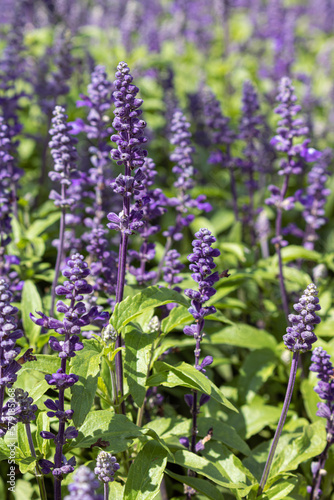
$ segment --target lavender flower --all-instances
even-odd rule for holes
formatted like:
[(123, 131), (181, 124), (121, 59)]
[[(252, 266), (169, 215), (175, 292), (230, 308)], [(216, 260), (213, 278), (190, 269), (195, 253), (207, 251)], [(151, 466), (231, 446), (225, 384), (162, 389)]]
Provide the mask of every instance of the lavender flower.
[[(207, 315), (212, 314), (217, 311), (214, 306), (207, 306), (203, 305), (217, 292), (212, 286), (219, 280), (218, 272), (211, 273), (215, 267), (214, 258), (220, 256), (220, 250), (212, 248), (212, 244), (216, 242), (216, 240), (208, 229), (200, 229), (195, 235), (196, 239), (192, 242), (193, 248), (193, 253), (188, 256), (190, 263), (189, 269), (193, 272), (192, 277), (198, 285), (198, 290), (187, 289), (183, 292), (191, 299), (191, 307), (188, 309), (194, 318), (195, 322), (193, 325), (184, 327), (184, 332), (186, 335), (193, 336), (196, 341), (195, 356), (195, 368), (205, 373), (205, 367), (210, 365), (214, 359), (210, 356), (206, 356), (200, 365), (199, 359), (201, 351), (200, 344), (204, 334), (204, 319)], [(187, 404), (191, 407), (193, 422), (192, 436), (190, 450), (196, 453), (197, 416), (200, 410), (200, 406), (207, 402), (209, 398), (206, 394), (202, 396), (199, 403), (197, 401), (198, 395), (198, 391), (194, 391), (194, 395), (186, 395), (185, 399)]]
[(49, 173), (50, 180), (61, 183), (61, 193), (52, 190), (49, 197), (54, 200), (55, 205), (61, 208), (61, 215), (59, 235), (59, 243), (54, 277), (51, 294), (51, 305), (50, 314), (53, 314), (55, 298), (55, 289), (58, 279), (60, 267), (63, 256), (66, 208), (73, 208), (76, 202), (75, 198), (68, 193), (68, 189), (71, 185), (71, 181), (76, 170), (76, 165), (77, 155), (75, 147), (77, 140), (70, 134), (71, 128), (67, 123), (67, 116), (63, 107), (56, 106), (53, 113), (52, 126), (50, 133), (52, 139), (49, 144), (54, 162), (54, 171)]
[[(65, 296), (70, 302), (70, 306), (59, 300), (56, 306), (58, 313), (64, 313), (63, 321), (45, 315), (41, 312), (37, 312), (40, 318), (30, 314), (31, 319), (36, 324), (48, 329), (52, 329), (59, 334), (64, 336), (64, 340), (60, 341), (52, 335), (49, 340), (50, 347), (57, 352), (61, 360), (61, 366), (55, 374), (45, 376), (46, 381), (59, 391), (59, 399), (55, 401), (47, 399), (44, 404), (51, 412), (46, 413), (51, 417), (56, 416), (59, 420), (59, 429), (57, 435), (51, 432), (42, 431), (41, 436), (45, 439), (55, 440), (56, 450), (53, 462), (46, 460), (39, 461), (43, 474), (51, 471), (55, 478), (54, 486), (56, 500), (60, 499), (61, 483), (64, 475), (74, 470), (75, 460), (73, 456), (68, 462), (63, 455), (63, 446), (68, 439), (75, 439), (79, 432), (71, 425), (65, 431), (65, 424), (73, 417), (73, 411), (64, 409), (64, 389), (71, 387), (78, 381), (79, 377), (74, 374), (66, 374), (67, 359), (74, 357), (76, 352), (84, 348), (80, 340), (81, 328), (91, 323), (96, 317), (101, 315), (96, 306), (87, 312), (85, 305), (82, 301), (85, 294), (90, 294), (93, 290), (92, 286), (87, 283), (86, 278), (91, 273), (82, 255), (76, 254), (67, 261), (67, 265), (62, 273), (67, 280), (63, 284), (56, 287), (55, 291), (58, 296)], [(105, 313), (105, 323), (109, 318), (109, 314)]]
[(96, 461), (96, 466), (94, 472), (97, 476), (100, 481), (106, 483), (114, 481), (114, 474), (120, 467), (115, 457), (110, 453), (102, 451), (98, 455)]
[(259, 126), (263, 122), (262, 118), (259, 114), (260, 107), (258, 101), (258, 96), (251, 82), (247, 81), (243, 85), (242, 110), (239, 138), (245, 141), (246, 145), (243, 151), (245, 158), (241, 163), (242, 168), (247, 178), (245, 183), (248, 189), (249, 197), (249, 203), (246, 210), (247, 215), (244, 219), (244, 226), (249, 228), (252, 246), (255, 242), (254, 221), (254, 193), (258, 186), (257, 180), (255, 178), (256, 171), (259, 171), (259, 160), (256, 142), (260, 135), (260, 130)]
[(300, 110), (300, 106), (296, 104), (297, 98), (294, 93), (294, 88), (289, 78), (282, 78), (279, 88), (279, 92), (277, 99), (280, 103), (275, 112), (280, 115), (282, 119), (278, 122), (277, 135), (270, 141), (277, 151), (285, 152), (286, 157), (281, 159), (278, 174), (283, 176), (283, 184), (281, 188), (273, 185), (269, 186), (271, 197), (266, 200), (266, 204), (275, 206), (277, 213), (276, 220), (275, 237), (271, 240), (275, 246), (278, 257), (279, 267), (280, 288), (284, 311), (287, 319), (288, 315), (288, 304), (283, 275), (283, 268), (281, 252), (281, 247), (286, 246), (288, 242), (282, 238), (282, 218), (283, 210), (290, 210), (294, 207), (295, 197), (286, 197), (287, 192), (291, 175), (300, 175), (303, 170), (303, 160), (309, 162), (315, 161), (320, 158), (321, 154), (313, 148), (308, 147), (310, 141), (307, 139), (300, 144), (294, 144), (294, 139), (302, 136), (308, 133), (308, 129), (303, 124), (302, 120), (294, 118)]
[(238, 212), (238, 205), (236, 185), (235, 174), (235, 160), (232, 159), (230, 148), (236, 138), (236, 134), (231, 129), (229, 125), (230, 119), (224, 116), (221, 111), (221, 107), (220, 103), (210, 89), (206, 89), (203, 94), (205, 119), (211, 140), (212, 145), (219, 148), (213, 150), (209, 158), (209, 163), (218, 164), (225, 168), (229, 168), (231, 193), (232, 193), (233, 210), (237, 221), (239, 217)]
[(322, 492), (320, 488), (322, 478), (325, 472), (325, 466), (328, 456), (329, 448), (334, 442), (334, 391), (333, 366), (328, 353), (321, 347), (316, 347), (313, 351), (311, 359), (312, 363), (309, 370), (316, 372), (319, 380), (318, 384), (314, 390), (318, 393), (319, 397), (325, 401), (317, 403), (318, 410), (316, 415), (326, 419), (327, 444), (325, 448), (316, 461), (312, 462), (311, 467), (313, 479), (312, 486), (307, 486), (307, 491), (310, 495), (310, 500), (317, 500), (321, 498)]
[(16, 345), (16, 341), (23, 336), (23, 332), (18, 327), (17, 313), (18, 309), (10, 304), (13, 296), (7, 283), (2, 279), (0, 279), (0, 437), (3, 437), (8, 429), (7, 421), (11, 420), (7, 406), (3, 409), (5, 390), (6, 387), (11, 387), (17, 378), (17, 373), (22, 366), (15, 359), (22, 349)]
[(65, 496), (64, 500), (102, 500), (102, 495), (95, 494), (95, 490), (99, 487), (100, 483), (96, 479), (93, 472), (86, 466), (82, 464), (77, 470), (74, 475), (74, 480), (68, 487), (70, 494)]
[[(116, 78), (114, 82), (115, 91), (113, 95), (115, 105), (113, 127), (118, 133), (110, 137), (117, 144), (117, 148), (111, 150), (111, 156), (117, 164), (125, 166), (125, 174), (120, 174), (112, 184), (116, 190), (123, 195), (123, 210), (119, 215), (112, 213), (108, 214), (109, 228), (119, 230), (121, 234), (121, 240), (119, 249), (118, 270), (116, 294), (116, 304), (123, 300), (128, 242), (129, 234), (143, 225), (142, 219), (142, 210), (130, 209), (131, 196), (139, 192), (141, 187), (142, 176), (140, 168), (144, 163), (147, 152), (140, 147), (148, 140), (142, 135), (146, 124), (140, 117), (142, 113), (141, 106), (143, 101), (136, 97), (139, 90), (136, 86), (132, 84), (133, 78), (130, 73), (130, 69), (125, 62), (120, 62), (117, 67)], [(116, 355), (115, 362), (116, 366), (117, 390), (123, 397), (123, 385), (122, 356), (120, 350)], [(118, 336), (116, 343), (117, 350), (122, 344), (121, 335)], [(132, 178), (131, 173), (133, 169), (138, 169)], [(124, 401), (122, 407), (122, 412), (125, 413)]]
[(293, 326), (286, 329), (287, 333), (282, 338), (287, 349), (293, 352), (289, 380), (281, 414), (275, 434), (263, 472), (258, 492), (258, 496), (262, 493), (268, 478), (271, 466), (277, 446), (285, 421), (291, 400), (297, 371), (299, 357), (300, 353), (311, 350), (313, 343), (318, 339), (313, 332), (314, 326), (320, 322), (320, 318), (315, 312), (320, 310), (319, 301), (317, 297), (318, 292), (315, 285), (311, 282), (307, 287), (298, 302), (293, 307), (299, 314), (297, 315), (293, 314), (289, 315), (289, 320)]

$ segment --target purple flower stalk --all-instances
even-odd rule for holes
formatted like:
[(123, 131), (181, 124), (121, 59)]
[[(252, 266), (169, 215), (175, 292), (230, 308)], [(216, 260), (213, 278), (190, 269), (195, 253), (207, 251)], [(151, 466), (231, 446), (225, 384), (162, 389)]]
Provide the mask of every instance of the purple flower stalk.
[(58, 280), (60, 267), (63, 257), (65, 226), (65, 219), (67, 207), (72, 209), (75, 204), (75, 198), (68, 194), (68, 189), (71, 185), (71, 180), (76, 169), (77, 152), (75, 146), (78, 140), (70, 134), (71, 128), (67, 122), (67, 116), (63, 107), (56, 106), (53, 113), (52, 126), (50, 133), (52, 139), (49, 144), (54, 162), (54, 171), (50, 172), (49, 176), (52, 181), (61, 183), (61, 192), (59, 193), (54, 190), (50, 192), (50, 199), (54, 200), (55, 205), (61, 209), (61, 214), (59, 236), (59, 241), (55, 271), (51, 294), (51, 304), (50, 315), (53, 315), (55, 299), (55, 290)]
[(203, 93), (204, 107), (204, 112), (206, 124), (209, 131), (211, 142), (217, 148), (211, 152), (208, 162), (214, 164), (220, 164), (223, 168), (228, 168), (230, 175), (230, 185), (232, 196), (233, 209), (236, 220), (239, 220), (238, 207), (238, 201), (235, 176), (235, 162), (232, 157), (230, 149), (232, 144), (236, 138), (236, 134), (231, 129), (229, 125), (230, 119), (224, 116), (222, 112), (220, 103), (210, 89), (208, 89)]
[[(30, 422), (36, 419), (35, 413), (38, 408), (36, 404), (32, 404), (33, 400), (28, 393), (17, 387), (14, 394), (14, 402), (16, 406), (15, 411), (16, 422), (22, 422), (25, 426), (27, 436), (30, 450), (31, 453), (34, 458), (37, 458), (31, 432)], [(47, 500), (47, 496), (44, 481), (40, 468), (38, 464), (36, 464), (35, 469), (35, 474), (37, 482), (39, 487), (40, 495), (42, 500)]]
[[(216, 242), (215, 238), (208, 229), (200, 229), (195, 235), (196, 238), (192, 244), (194, 252), (187, 257), (190, 263), (189, 268), (193, 273), (192, 278), (198, 285), (198, 290), (187, 289), (184, 291), (185, 295), (191, 299), (191, 306), (188, 310), (192, 315), (195, 321), (193, 325), (184, 327), (184, 332), (186, 335), (193, 336), (196, 342), (195, 353), (195, 368), (205, 374), (205, 367), (209, 365), (213, 362), (213, 358), (208, 356), (200, 363), (200, 355), (201, 351), (200, 344), (204, 335), (203, 328), (204, 330), (205, 317), (216, 312), (215, 306), (205, 306), (205, 304), (217, 291), (212, 287), (219, 279), (218, 272), (211, 273), (215, 267), (214, 258), (220, 256), (220, 250), (212, 248), (212, 244)], [(208, 395), (202, 395), (198, 405), (198, 391), (194, 391), (192, 395), (185, 395), (186, 403), (190, 406), (193, 421), (192, 428), (192, 434), (190, 446), (190, 450), (194, 453), (200, 449), (196, 444), (197, 428), (197, 418), (201, 406), (210, 399)], [(183, 438), (182, 444), (189, 444), (189, 441), (186, 443)], [(190, 492), (188, 496), (190, 498)]]
[(114, 476), (118, 469), (119, 470), (120, 466), (117, 462), (116, 458), (110, 453), (102, 451), (98, 455), (96, 461), (96, 466), (94, 472), (97, 476), (99, 480), (104, 484), (104, 500), (108, 500), (109, 496), (109, 482), (114, 481)]
[(327, 444), (324, 450), (319, 456), (317, 461), (311, 463), (311, 468), (313, 477), (312, 486), (307, 486), (307, 491), (310, 495), (310, 500), (317, 500), (321, 498), (322, 492), (320, 488), (322, 477), (326, 473), (325, 466), (330, 446), (334, 443), (334, 369), (328, 353), (322, 347), (316, 347), (313, 351), (311, 359), (312, 363), (309, 370), (316, 372), (319, 380), (318, 384), (314, 390), (324, 402), (317, 403), (318, 410), (316, 415), (326, 419)]
[(258, 492), (258, 497), (262, 493), (268, 478), (270, 470), (277, 446), (285, 421), (291, 400), (298, 366), (299, 354), (308, 351), (312, 349), (312, 344), (318, 339), (313, 331), (316, 324), (320, 323), (321, 318), (315, 313), (320, 310), (319, 300), (317, 297), (318, 292), (315, 285), (311, 282), (307, 287), (298, 302), (293, 307), (298, 314), (290, 314), (288, 318), (292, 326), (287, 328), (286, 333), (283, 337), (285, 347), (293, 353), (290, 374), (282, 411), (262, 476)]
[(329, 175), (328, 166), (332, 158), (331, 150), (328, 150), (323, 152), (322, 156), (312, 168), (308, 175), (308, 186), (306, 192), (306, 198), (301, 202), (306, 206), (303, 212), (303, 216), (306, 222), (306, 226), (303, 243), (304, 247), (313, 251), (315, 241), (317, 241), (319, 237), (316, 231), (328, 221), (324, 216), (325, 212), (324, 207), (328, 197), (331, 192), (325, 185)]
[(294, 145), (294, 139), (307, 134), (309, 130), (303, 124), (303, 120), (295, 118), (301, 107), (296, 104), (297, 98), (294, 92), (294, 88), (289, 78), (282, 78), (279, 88), (279, 92), (277, 99), (280, 103), (275, 112), (280, 115), (282, 119), (278, 122), (277, 135), (270, 141), (276, 150), (285, 153), (286, 157), (281, 159), (278, 174), (283, 177), (283, 183), (281, 189), (271, 184), (268, 189), (271, 193), (271, 197), (266, 200), (267, 205), (275, 206), (277, 214), (276, 217), (275, 236), (272, 240), (278, 256), (280, 289), (281, 293), (283, 308), (287, 320), (288, 318), (288, 301), (284, 281), (281, 248), (287, 245), (287, 241), (283, 239), (282, 224), (282, 220), (283, 210), (290, 210), (294, 208), (295, 200), (294, 196), (286, 197), (289, 185), (290, 175), (300, 175), (303, 171), (303, 160), (307, 162), (318, 160), (321, 154), (313, 148), (308, 147), (310, 141), (307, 138), (303, 143)]
[[(85, 294), (90, 294), (93, 290), (92, 286), (87, 283), (86, 278), (91, 273), (82, 255), (76, 254), (67, 260), (67, 265), (62, 273), (66, 280), (63, 285), (57, 286), (55, 291), (57, 295), (62, 296), (71, 301), (69, 306), (59, 299), (56, 306), (58, 313), (63, 313), (64, 317), (62, 321), (47, 316), (41, 312), (37, 312), (39, 319), (30, 313), (30, 317), (34, 323), (48, 329), (52, 329), (59, 334), (64, 336), (64, 340), (60, 341), (52, 335), (49, 340), (50, 347), (57, 352), (61, 360), (61, 366), (55, 374), (45, 376), (46, 381), (59, 392), (59, 399), (55, 401), (47, 399), (44, 404), (50, 411), (46, 413), (50, 417), (57, 417), (59, 421), (59, 429), (57, 435), (52, 432), (42, 431), (41, 436), (45, 439), (54, 440), (56, 447), (54, 462), (43, 460), (39, 462), (43, 474), (48, 474), (51, 470), (54, 477), (54, 500), (61, 500), (61, 482), (64, 475), (74, 470), (75, 460), (73, 456), (68, 462), (63, 454), (63, 447), (67, 440), (76, 438), (79, 432), (72, 426), (65, 428), (66, 423), (73, 417), (73, 410), (64, 410), (64, 390), (74, 385), (80, 379), (76, 374), (66, 374), (66, 365), (69, 358), (74, 357), (76, 352), (83, 349), (83, 345), (80, 339), (81, 328), (93, 322), (97, 317), (101, 316), (97, 307), (93, 307), (87, 313), (86, 306), (82, 301)], [(105, 322), (108, 321), (108, 314), (104, 312)]]
[(209, 212), (212, 208), (210, 204), (205, 201), (207, 196), (203, 195), (199, 196), (194, 200), (189, 192), (195, 187), (194, 175), (198, 172), (193, 166), (193, 160), (192, 156), (195, 150), (192, 145), (190, 128), (190, 124), (182, 112), (178, 109), (174, 114), (172, 121), (171, 128), (172, 136), (171, 143), (176, 146), (174, 151), (170, 156), (171, 161), (175, 163), (172, 172), (177, 175), (177, 179), (174, 183), (174, 187), (177, 188), (178, 196), (167, 200), (168, 206), (176, 208), (177, 213), (175, 225), (169, 227), (163, 234), (167, 239), (164, 255), (158, 268), (156, 283), (158, 280), (167, 254), (171, 247), (173, 240), (180, 241), (183, 236), (183, 228), (188, 226), (194, 219), (194, 215), (188, 213), (190, 209), (195, 208)]
[[(129, 235), (143, 225), (141, 210), (131, 209), (130, 204), (131, 197), (139, 192), (143, 178), (140, 168), (144, 163), (147, 151), (140, 147), (148, 140), (142, 135), (147, 123), (140, 118), (142, 112), (140, 108), (143, 102), (136, 97), (139, 90), (136, 86), (132, 84), (133, 79), (128, 66), (125, 62), (120, 62), (117, 67), (116, 78), (114, 82), (115, 90), (113, 94), (115, 107), (114, 113), (113, 128), (118, 132), (110, 138), (117, 144), (117, 148), (111, 150), (111, 157), (120, 165), (124, 165), (126, 174), (120, 174), (112, 184), (114, 190), (123, 196), (123, 209), (120, 214), (108, 213), (109, 222), (108, 227), (120, 231), (121, 239), (119, 250), (118, 270), (116, 294), (116, 303), (122, 302), (123, 298), (125, 280), (126, 262)], [(122, 355), (120, 350), (115, 357), (117, 392), (123, 398), (123, 378)], [(119, 333), (116, 342), (116, 349), (122, 346), (122, 339)], [(122, 412), (125, 413), (124, 401), (121, 403)], [(135, 176), (131, 176), (134, 169), (138, 169)]]
[(249, 203), (247, 207), (247, 215), (244, 219), (244, 225), (250, 228), (251, 245), (255, 245), (254, 216), (254, 193), (259, 185), (254, 177), (257, 170), (259, 170), (258, 164), (259, 162), (258, 153), (256, 144), (261, 132), (259, 128), (263, 120), (259, 113), (260, 106), (259, 106), (257, 93), (251, 82), (246, 81), (243, 86), (242, 109), (242, 114), (240, 126), (239, 138), (247, 143), (243, 151), (245, 158), (241, 163), (243, 171), (247, 177), (246, 185), (249, 195)]
[(63, 500), (103, 500), (102, 495), (96, 494), (95, 491), (100, 485), (99, 481), (95, 477), (94, 473), (86, 466), (82, 464), (77, 470), (74, 475), (72, 483), (68, 487), (70, 494), (65, 496)]

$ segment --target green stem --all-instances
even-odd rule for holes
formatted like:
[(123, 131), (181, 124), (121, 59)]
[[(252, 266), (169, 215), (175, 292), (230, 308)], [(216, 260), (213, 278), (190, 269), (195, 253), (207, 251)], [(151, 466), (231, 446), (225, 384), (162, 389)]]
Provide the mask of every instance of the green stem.
[[(41, 500), (47, 500), (47, 495), (44, 480), (44, 478), (42, 474), (39, 466), (37, 462), (36, 461), (35, 472), (35, 476), (39, 487), (40, 495)], [(30, 423), (28, 422), (29, 423), (25, 423), (26, 434), (27, 434), (30, 451), (33, 457), (37, 459), (37, 458), (32, 438)]]

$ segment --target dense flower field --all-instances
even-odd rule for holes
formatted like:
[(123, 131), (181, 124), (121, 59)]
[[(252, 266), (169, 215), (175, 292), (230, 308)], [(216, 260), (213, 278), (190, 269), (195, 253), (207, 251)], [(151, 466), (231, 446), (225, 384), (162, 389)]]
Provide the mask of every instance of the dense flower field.
[(191, 499), (334, 500), (334, 189), (333, 166), (334, 122), (334, 0), (0, 0), (0, 499), (155, 500)]

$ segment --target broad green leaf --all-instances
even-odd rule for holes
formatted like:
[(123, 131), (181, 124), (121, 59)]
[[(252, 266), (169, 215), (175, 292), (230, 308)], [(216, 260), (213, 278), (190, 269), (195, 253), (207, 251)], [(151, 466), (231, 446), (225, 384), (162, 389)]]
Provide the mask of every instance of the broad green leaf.
[(84, 421), (93, 404), (96, 392), (100, 369), (101, 358), (102, 354), (100, 346), (96, 341), (93, 340), (83, 341), (84, 345), (84, 349), (78, 352), (76, 356), (71, 359), (70, 369), (71, 373), (75, 373), (79, 377), (79, 381), (71, 387), (71, 391), (72, 395), (71, 400), (71, 408), (74, 412), (73, 417), (73, 423), (75, 427), (80, 427)]
[(124, 491), (124, 500), (153, 500), (159, 491), (167, 461), (167, 452), (162, 446), (155, 441), (148, 441), (135, 459), (130, 468), (127, 479)]
[(4, 460), (9, 458), (11, 450), (10, 449), (3, 439), (0, 439), (0, 461)]
[(193, 488), (198, 492), (202, 494), (207, 498), (213, 500), (223, 500), (223, 496), (221, 492), (209, 481), (194, 477), (190, 476), (183, 476), (170, 471), (166, 469), (166, 474), (172, 478), (182, 483), (182, 484), (186, 484)]
[(314, 261), (316, 262), (320, 260), (321, 256), (318, 252), (312, 250), (308, 250), (302, 246), (293, 245), (289, 245), (281, 250), (282, 255), (282, 259), (284, 263), (299, 259), (304, 259)]
[(27, 239), (32, 240), (36, 237), (40, 235), (49, 227), (60, 219), (60, 212), (58, 211), (48, 215), (46, 218), (42, 219), (35, 220), (26, 231), (25, 235)]
[(30, 370), (35, 370), (47, 374), (55, 373), (60, 367), (60, 360), (58, 356), (53, 355), (49, 355), (37, 354), (36, 357), (36, 361), (32, 361), (24, 364), (21, 369), (21, 371)]
[(304, 406), (308, 416), (312, 422), (318, 421), (322, 418), (315, 415), (318, 410), (317, 405), (321, 400), (318, 395), (314, 390), (314, 388), (317, 384), (318, 381), (315, 376), (310, 378), (302, 380), (300, 389), (303, 397)]
[(219, 249), (221, 250), (222, 254), (226, 253), (230, 253), (234, 255), (240, 262), (245, 262), (246, 258), (245, 255), (245, 251), (246, 249), (244, 245), (236, 243), (224, 242), (219, 245)]
[(198, 417), (198, 426), (199, 436), (204, 437), (207, 433), (210, 428), (214, 429), (213, 430), (212, 439), (219, 441), (232, 448), (239, 451), (245, 455), (249, 455), (251, 451), (246, 443), (239, 435), (234, 428), (227, 424), (223, 422), (213, 418), (209, 417)]
[(50, 431), (50, 420), (48, 416), (46, 411), (42, 411), (44, 412), (40, 412), (37, 418), (36, 423), (37, 428), (36, 435), (36, 439), (38, 448), (41, 454), (45, 457), (47, 456), (50, 448), (50, 440), (46, 439), (44, 439), (40, 436), (40, 432), (43, 431)]
[(29, 314), (31, 313), (35, 314), (36, 311), (42, 311), (43, 309), (41, 298), (33, 281), (29, 280), (25, 280), (22, 295), (22, 301), (21, 305), (22, 311), (22, 319), (24, 331), (29, 341), (30, 345), (35, 346), (41, 331), (41, 327), (35, 324), (30, 318)]
[(281, 413), (281, 409), (276, 407), (264, 404), (256, 399), (251, 404), (242, 406), (239, 410), (239, 415), (231, 414), (229, 418), (229, 425), (231, 425), (242, 438), (248, 438), (260, 432), (265, 426), (277, 423)]
[(229, 326), (217, 332), (212, 334), (203, 341), (214, 344), (224, 344), (253, 349), (261, 349), (268, 348), (272, 350), (275, 350), (277, 343), (275, 338), (270, 334), (264, 330), (253, 327), (252, 326), (240, 323), (233, 326)]
[(35, 404), (37, 403), (42, 396), (46, 393), (49, 388), (50, 390), (50, 385), (45, 381), (47, 380), (42, 380), (33, 387), (31, 391), (29, 391), (29, 396), (33, 399)]
[(180, 305), (180, 306), (172, 309), (167, 317), (162, 320), (161, 327), (163, 334), (166, 334), (172, 331), (177, 327), (185, 324), (192, 320), (192, 315), (188, 311), (186, 307)]
[(115, 414), (111, 411), (107, 410), (101, 410), (88, 413), (85, 421), (79, 429), (79, 433), (77, 438), (71, 441), (68, 450), (75, 448), (89, 448), (99, 440), (108, 441), (110, 444), (108, 451), (115, 453), (123, 451), (128, 447), (126, 441), (129, 440), (140, 437), (142, 433), (139, 427), (132, 423), (125, 415), (119, 414)]
[(109, 483), (109, 500), (123, 500), (124, 490), (124, 485), (119, 482), (115, 481)]
[(149, 386), (153, 386), (161, 384), (168, 387), (174, 387), (179, 385), (197, 390), (207, 394), (217, 401), (233, 411), (238, 412), (234, 405), (228, 401), (219, 388), (218, 388), (202, 373), (194, 367), (184, 362), (178, 364), (174, 366), (159, 361), (154, 364), (154, 368), (159, 372), (148, 378), (147, 383)]
[(322, 453), (326, 445), (326, 437), (325, 422), (321, 421), (318, 421), (305, 427), (304, 431), (300, 436), (291, 438), (291, 434), (286, 434), (281, 437), (277, 451), (271, 469), (269, 479), (282, 472), (294, 470), (303, 462)]
[(246, 484), (248, 482), (255, 483), (256, 480), (250, 471), (244, 466), (239, 458), (235, 455), (227, 447), (220, 443), (214, 441), (210, 441), (205, 445), (205, 449), (201, 452), (207, 459), (214, 463), (217, 468), (221, 471), (224, 476), (234, 482), (238, 482)]
[(187, 469), (191, 469), (199, 474), (204, 476), (214, 482), (214, 483), (229, 489), (235, 490), (236, 489), (243, 489), (244, 491), (246, 485), (239, 483), (235, 483), (231, 482), (228, 478), (224, 478), (221, 471), (210, 461), (205, 458), (198, 455), (185, 450), (180, 450), (175, 453), (173, 462), (184, 467)]
[(189, 303), (182, 295), (175, 291), (165, 288), (160, 288), (157, 286), (151, 286), (132, 297), (128, 297), (124, 300), (116, 305), (112, 316), (110, 322), (118, 332), (121, 332), (125, 326), (146, 311), (169, 303), (176, 302), (188, 307)]
[[(281, 500), (286, 499), (288, 494), (294, 489), (297, 481), (297, 478), (289, 478), (289, 480), (280, 481), (265, 492), (263, 496), (265, 499), (274, 500)], [(261, 495), (260, 500), (262, 497)]]
[(245, 399), (250, 403), (264, 383), (272, 374), (277, 363), (277, 358), (272, 350), (268, 349), (259, 349), (248, 354), (240, 370), (240, 374), (238, 384), (240, 396)]
[(156, 333), (148, 334), (136, 329), (132, 329), (126, 332), (124, 367), (124, 372), (129, 388), (132, 397), (138, 407), (141, 407), (144, 401), (146, 393), (146, 383), (151, 356), (152, 344), (156, 337)]
[(25, 426), (23, 423), (19, 422), (16, 427), (17, 443), (18, 448), (21, 450), (23, 458), (24, 457), (32, 456), (31, 455), (28, 439), (26, 431)]

